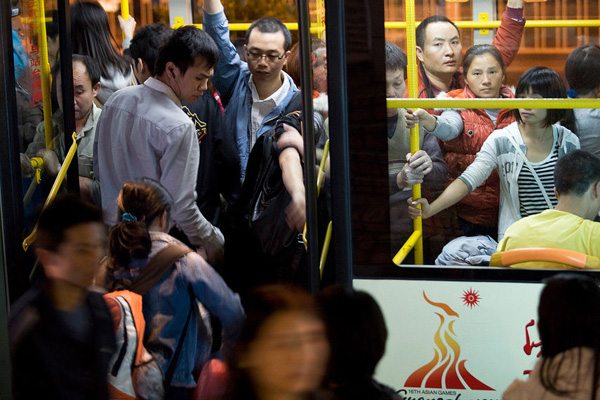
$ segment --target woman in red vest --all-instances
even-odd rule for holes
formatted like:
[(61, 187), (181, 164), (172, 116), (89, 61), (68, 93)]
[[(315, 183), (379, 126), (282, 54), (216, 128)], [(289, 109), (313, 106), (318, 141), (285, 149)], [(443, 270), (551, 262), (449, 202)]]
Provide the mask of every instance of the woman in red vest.
[[(467, 167), (472, 163), (484, 142), (493, 131), (507, 126), (516, 120), (511, 109), (474, 109), (446, 110), (439, 116), (435, 116), (419, 108), (406, 120), (410, 127), (417, 122), (427, 131), (442, 140), (441, 146), (449, 171), (448, 185), (464, 172)], [(503, 83), (505, 79), (505, 68), (500, 51), (492, 45), (485, 44), (472, 46), (466, 53), (463, 60), (463, 68), (465, 80), (465, 88), (451, 91), (446, 96), (452, 98), (464, 99), (479, 98), (513, 98), (514, 94)], [(455, 208), (462, 231), (468, 236), (482, 234), (496, 237), (497, 233), (499, 204), (499, 177), (495, 170), (484, 183), (460, 201)]]

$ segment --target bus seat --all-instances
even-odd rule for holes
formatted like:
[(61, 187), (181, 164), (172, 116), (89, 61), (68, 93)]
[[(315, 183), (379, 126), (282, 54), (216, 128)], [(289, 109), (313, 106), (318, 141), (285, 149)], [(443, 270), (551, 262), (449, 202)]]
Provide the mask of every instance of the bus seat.
[(558, 268), (593, 269), (600, 269), (600, 258), (570, 250), (551, 248), (518, 248), (492, 254), (489, 266), (499, 266), (506, 267), (519, 266), (517, 264), (528, 262), (545, 262), (556, 263)]

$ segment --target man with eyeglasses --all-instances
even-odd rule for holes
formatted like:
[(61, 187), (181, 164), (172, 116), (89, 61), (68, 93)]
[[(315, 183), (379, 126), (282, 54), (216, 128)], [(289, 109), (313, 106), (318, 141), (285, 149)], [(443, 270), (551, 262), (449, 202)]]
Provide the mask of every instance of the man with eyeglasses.
[(226, 129), (234, 132), (240, 157), (241, 178), (244, 177), (250, 151), (257, 139), (271, 128), (283, 114), (297, 89), (291, 77), (282, 70), (287, 61), (291, 44), (291, 35), (288, 29), (279, 19), (272, 17), (264, 17), (254, 21), (246, 32), (246, 43), (244, 50), (246, 54), (247, 62), (241, 61), (231, 40), (229, 26), (220, 0), (204, 0), (203, 8), (204, 12), (203, 26), (205, 30), (215, 41), (220, 50), (220, 56), (212, 81), (219, 93), (225, 107)]

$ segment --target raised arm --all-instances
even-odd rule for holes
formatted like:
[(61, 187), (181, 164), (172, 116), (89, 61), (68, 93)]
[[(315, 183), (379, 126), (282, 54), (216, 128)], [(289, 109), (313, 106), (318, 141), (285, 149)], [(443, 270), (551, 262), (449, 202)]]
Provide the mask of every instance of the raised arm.
[(220, 0), (204, 0), (203, 4), (203, 8), (205, 12), (212, 13), (217, 13), (223, 10), (223, 6)]
[(518, 52), (523, 34), (525, 23), (525, 19), (523, 15), (523, 0), (508, 0), (506, 10), (502, 17), (501, 23), (491, 44), (501, 52), (505, 67), (509, 66)]
[(230, 37), (229, 23), (224, 13), (224, 9), (220, 0), (204, 0), (203, 7), (203, 30), (215, 41), (220, 52), (219, 60), (215, 68), (214, 76), (210, 79), (219, 93), (226, 108), (233, 94), (233, 90), (242, 71), (247, 68), (247, 64), (241, 61), (235, 47), (232, 43)]

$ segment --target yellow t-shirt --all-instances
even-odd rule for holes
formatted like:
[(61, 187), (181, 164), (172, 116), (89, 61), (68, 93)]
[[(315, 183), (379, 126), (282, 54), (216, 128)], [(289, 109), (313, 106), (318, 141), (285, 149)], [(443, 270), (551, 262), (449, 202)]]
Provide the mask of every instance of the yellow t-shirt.
[[(567, 249), (594, 256), (600, 257), (600, 223), (584, 219), (571, 213), (555, 210), (546, 210), (539, 214), (523, 218), (512, 225), (506, 230), (505, 235), (498, 246), (496, 252), (520, 248), (530, 248), (534, 247)], [(515, 265), (519, 268), (564, 268), (565, 266), (561, 264), (545, 262), (529, 262)]]

